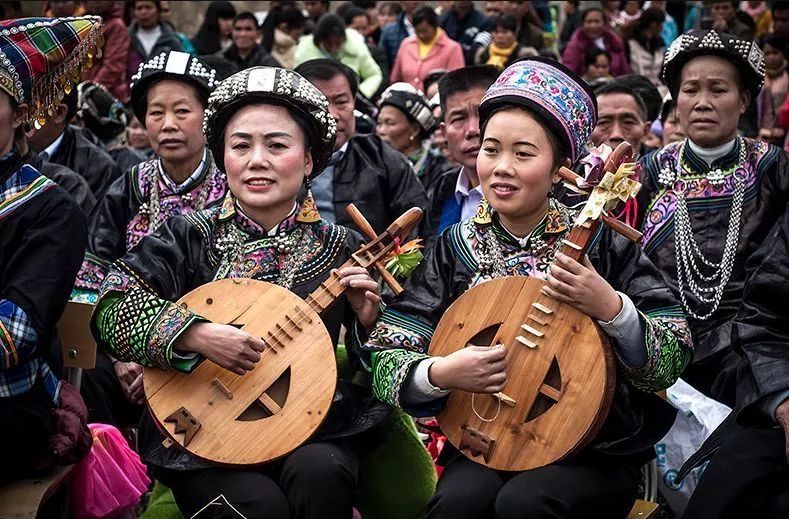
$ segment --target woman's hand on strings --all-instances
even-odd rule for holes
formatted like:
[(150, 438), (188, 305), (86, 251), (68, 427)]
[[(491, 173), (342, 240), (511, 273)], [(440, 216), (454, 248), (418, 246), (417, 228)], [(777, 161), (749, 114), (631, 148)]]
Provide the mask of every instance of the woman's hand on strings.
[(369, 331), (372, 329), (379, 315), (379, 306), (381, 301), (380, 292), (378, 284), (370, 275), (367, 270), (361, 267), (346, 267), (336, 271), (337, 275), (340, 276), (340, 283), (347, 288), (346, 293), (348, 299), (361, 324)]
[(507, 351), (504, 345), (500, 344), (492, 347), (470, 345), (445, 357), (440, 357), (429, 367), (428, 378), (433, 385), (442, 389), (449, 390), (457, 389), (475, 393), (496, 393), (502, 391), (506, 383), (506, 357)]
[(562, 253), (557, 253), (555, 261), (550, 267), (550, 275), (543, 289), (543, 293), (561, 302), (569, 304), (590, 317), (605, 322), (609, 322), (615, 318), (621, 310), (623, 304), (620, 297), (607, 281), (598, 274), (587, 257), (583, 257), (583, 263), (579, 263), (572, 258)]
[(233, 326), (213, 323), (194, 323), (180, 336), (175, 345), (178, 350), (197, 353), (207, 358), (218, 365), (239, 375), (243, 375), (254, 368), (266, 346), (263, 340)]

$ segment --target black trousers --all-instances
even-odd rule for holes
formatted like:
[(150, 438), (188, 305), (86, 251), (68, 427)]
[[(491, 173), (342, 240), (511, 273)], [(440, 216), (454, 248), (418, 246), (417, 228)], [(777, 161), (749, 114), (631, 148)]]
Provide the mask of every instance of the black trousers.
[(239, 518), (240, 514), (250, 519), (256, 518), (275, 519), (285, 518), (304, 519), (350, 519), (358, 482), (359, 464), (357, 455), (351, 447), (344, 443), (321, 442), (302, 446), (282, 460), (255, 470), (246, 470), (227, 468), (215, 468), (192, 471), (155, 470), (156, 477), (172, 489), (176, 503), (185, 517), (191, 517), (199, 512), (198, 518)]
[(51, 421), (52, 402), (40, 380), (24, 395), (7, 398), (0, 398), (0, 445), (5, 446), (0, 463), (0, 483), (30, 477), (36, 475), (38, 466), (45, 460), (51, 461), (52, 455), (49, 448), (49, 438), (52, 432)]
[(609, 519), (625, 518), (634, 504), (640, 480), (644, 456), (629, 457), (609, 456), (588, 452), (576, 457), (533, 470), (521, 472), (499, 472), (471, 461), (461, 455), (454, 457), (446, 466), (438, 482), (436, 493), (427, 505), (426, 517), (430, 519), (505, 519), (526, 518), (533, 519), (552, 518), (563, 519), (597, 517)]
[(97, 352), (95, 369), (84, 370), (80, 391), (89, 413), (89, 422), (109, 424), (119, 428), (135, 425), (139, 422), (145, 407), (131, 403), (126, 397), (114, 369), (112, 361), (106, 353)]
[(785, 455), (785, 440), (781, 427), (751, 427), (739, 428), (726, 439), (707, 466), (683, 515), (683, 519), (732, 519), (736, 518), (783, 519), (789, 518), (789, 468)]

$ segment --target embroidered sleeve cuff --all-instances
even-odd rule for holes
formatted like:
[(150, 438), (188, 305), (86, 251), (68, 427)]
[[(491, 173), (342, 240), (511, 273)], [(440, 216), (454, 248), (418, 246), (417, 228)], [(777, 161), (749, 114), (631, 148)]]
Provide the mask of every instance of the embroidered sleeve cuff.
[(442, 397), (448, 395), (450, 391), (441, 389), (433, 385), (429, 379), (429, 369), (438, 358), (432, 357), (418, 362), (411, 372), (411, 374), (404, 382), (401, 392), (401, 399), (404, 404), (409, 405), (415, 405), (431, 401)]
[(605, 333), (614, 340), (619, 354), (623, 361), (630, 367), (636, 369), (645, 365), (648, 360), (645, 341), (644, 325), (632, 300), (625, 293), (617, 292), (622, 301), (622, 308), (617, 316), (608, 322), (598, 321), (598, 323)]

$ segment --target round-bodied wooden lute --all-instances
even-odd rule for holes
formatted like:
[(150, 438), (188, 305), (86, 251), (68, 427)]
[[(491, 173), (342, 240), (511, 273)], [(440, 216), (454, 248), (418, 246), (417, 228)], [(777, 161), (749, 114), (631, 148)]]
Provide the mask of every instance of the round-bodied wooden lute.
[[(262, 281), (242, 278), (218, 280), (199, 287), (182, 297), (178, 303), (212, 322), (232, 325), (264, 340), (267, 346), (253, 369), (243, 375), (237, 375), (206, 359), (189, 373), (151, 368), (144, 369), (144, 386), (148, 406), (154, 419), (168, 437), (166, 444), (174, 444), (203, 459), (226, 465), (257, 465), (285, 456), (305, 442), (318, 428), (326, 416), (334, 395), (337, 373), (333, 343), (319, 315), (334, 303), (345, 290), (334, 272), (305, 299), (279, 286)], [(354, 254), (343, 266), (361, 266), (368, 269), (381, 268), (383, 258), (413, 229), (421, 217), (421, 209), (412, 209), (403, 215), (384, 232)], [(403, 290), (391, 279), (395, 292)], [(359, 218), (360, 214), (353, 208), (352, 214)]]
[[(443, 316), (432, 338), (430, 352), (432, 356), (446, 356), (470, 344), (481, 345), (504, 344), (507, 348), (507, 385), (499, 394), (474, 394), (458, 390), (450, 392), (446, 406), (436, 417), (449, 442), (472, 460), (498, 470), (521, 471), (545, 466), (578, 451), (593, 439), (607, 417), (615, 387), (615, 360), (606, 336), (586, 314), (541, 293), (545, 282), (537, 278), (512, 276), (490, 280), (470, 289), (454, 302)], [(564, 241), (561, 251), (580, 262), (600, 224), (598, 218), (573, 228)], [(615, 172), (621, 163), (630, 161), (632, 154), (626, 142), (613, 152), (605, 165), (605, 171)], [(605, 222), (618, 230), (626, 230), (622, 224), (603, 214)]]

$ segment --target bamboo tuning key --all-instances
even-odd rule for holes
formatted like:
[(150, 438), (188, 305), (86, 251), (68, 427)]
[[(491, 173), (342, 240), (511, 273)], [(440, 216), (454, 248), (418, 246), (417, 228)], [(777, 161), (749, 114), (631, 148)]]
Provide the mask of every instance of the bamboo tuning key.
[[(378, 235), (367, 220), (354, 204), (350, 204), (346, 207), (346, 211), (356, 225), (368, 239), (373, 240), (377, 239)], [(376, 269), (379, 273), (384, 281), (396, 295), (403, 293), (403, 288), (393, 275), (379, 262), (375, 262)]]

